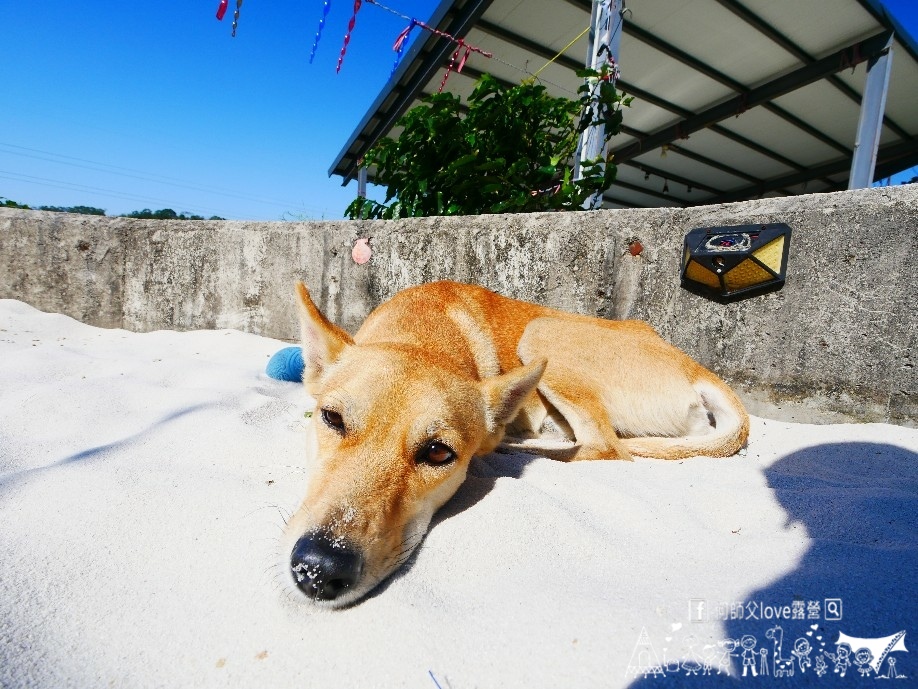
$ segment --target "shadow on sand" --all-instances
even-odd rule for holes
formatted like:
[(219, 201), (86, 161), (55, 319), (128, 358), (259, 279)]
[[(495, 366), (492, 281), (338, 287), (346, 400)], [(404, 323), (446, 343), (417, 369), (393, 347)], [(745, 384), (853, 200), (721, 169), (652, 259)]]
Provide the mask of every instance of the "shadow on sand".
[[(780, 459), (764, 471), (769, 486), (787, 513), (788, 523), (802, 522), (812, 542), (794, 571), (763, 588), (750, 591), (745, 597), (742, 619), (726, 619), (721, 646), (696, 646), (656, 674), (634, 661), (627, 670), (636, 676), (631, 689), (660, 686), (735, 686), (763, 684), (778, 680), (794, 686), (837, 686), (865, 682), (880, 689), (872, 680), (895, 674), (907, 681), (889, 684), (890, 689), (907, 686), (918, 679), (918, 660), (913, 653), (891, 652), (878, 664), (883, 644), (872, 644), (874, 667), (858, 651), (863, 644), (854, 641), (847, 659), (838, 655), (840, 634), (865, 640), (894, 635), (901, 631), (918, 632), (918, 454), (900, 447), (874, 443), (834, 443), (806, 448)], [(794, 608), (795, 602), (804, 619), (763, 619), (762, 606)], [(730, 669), (731, 676), (717, 673), (719, 664)]]
[(152, 423), (147, 427), (137, 432), (112, 442), (82, 450), (45, 465), (12, 471), (0, 477), (0, 486), (5, 486), (25, 477), (51, 469), (76, 463), (91, 461), (99, 458), (111, 451), (124, 448), (149, 436), (162, 427), (180, 419), (188, 415), (214, 405), (202, 403), (190, 406), (173, 412)]
[[(441, 523), (473, 507), (491, 492), (501, 477), (520, 478), (529, 464), (539, 458), (538, 455), (515, 452), (507, 453), (496, 451), (487, 455), (473, 458), (468, 469), (467, 477), (459, 489), (442, 508), (435, 513), (429, 526), (427, 534)], [(402, 566), (372, 590), (363, 600), (376, 597), (384, 593), (393, 582), (404, 576), (414, 565), (419, 552), (423, 547), (423, 538), (412, 554)]]

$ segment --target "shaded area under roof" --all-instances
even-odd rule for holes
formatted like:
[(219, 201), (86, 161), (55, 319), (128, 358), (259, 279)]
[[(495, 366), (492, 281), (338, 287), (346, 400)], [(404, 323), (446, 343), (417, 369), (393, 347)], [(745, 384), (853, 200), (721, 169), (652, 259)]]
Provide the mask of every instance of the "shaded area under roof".
[[(605, 195), (606, 207), (679, 206), (845, 189), (848, 182), (868, 59), (885, 49), (891, 33), (893, 57), (875, 176), (879, 180), (918, 163), (918, 45), (877, 0), (836, 0), (832, 3), (775, 3), (768, 0), (629, 0), (622, 25), (619, 88), (636, 99), (626, 112), (623, 133), (610, 144), (619, 168), (618, 179)], [(462, 73), (451, 73), (446, 89), (466, 99), (480, 73), (488, 72), (507, 84), (516, 84), (542, 67), (590, 24), (591, 0), (443, 0), (427, 24), (493, 53), (493, 59), (472, 53)], [(349, 180), (357, 176), (357, 162), (377, 139), (392, 134), (398, 119), (424, 96), (436, 92), (456, 45), (428, 33), (416, 41), (328, 171)], [(538, 75), (551, 94), (573, 97), (581, 82), (574, 73), (587, 61), (588, 38), (582, 36)]]

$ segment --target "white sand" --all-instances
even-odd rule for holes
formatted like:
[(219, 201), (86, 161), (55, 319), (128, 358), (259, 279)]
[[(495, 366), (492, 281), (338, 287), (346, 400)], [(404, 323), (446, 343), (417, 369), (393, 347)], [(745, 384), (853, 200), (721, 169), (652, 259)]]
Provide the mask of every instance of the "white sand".
[[(750, 633), (765, 645), (765, 622), (691, 622), (690, 601), (702, 600), (712, 614), (719, 604), (756, 599), (768, 606), (790, 605), (792, 598), (844, 598), (844, 622), (820, 621), (817, 636), (870, 636), (916, 629), (918, 430), (886, 425), (809, 426), (754, 419), (748, 455), (728, 460), (602, 462), (567, 465), (524, 455), (493, 455), (475, 463), (465, 486), (438, 518), (412, 565), (364, 602), (344, 611), (319, 611), (294, 599), (277, 544), (283, 512), (295, 507), (303, 489), (303, 431), (308, 400), (299, 385), (274, 381), (263, 374), (265, 362), (284, 343), (233, 331), (132, 333), (94, 328), (7, 299), (0, 302), (0, 687), (375, 687), (630, 686), (628, 669), (642, 626), (657, 655), (688, 658), (716, 639)], [(918, 658), (899, 653), (898, 671), (918, 677)], [(807, 621), (782, 622), (788, 636), (805, 634)]]

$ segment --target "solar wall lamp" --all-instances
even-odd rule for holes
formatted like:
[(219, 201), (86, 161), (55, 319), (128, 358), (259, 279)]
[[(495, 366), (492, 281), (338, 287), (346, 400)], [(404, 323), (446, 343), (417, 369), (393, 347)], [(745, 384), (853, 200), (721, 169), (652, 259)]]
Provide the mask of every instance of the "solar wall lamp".
[(725, 298), (778, 288), (784, 283), (790, 244), (791, 228), (783, 223), (695, 228), (685, 236), (682, 264), (682, 286)]

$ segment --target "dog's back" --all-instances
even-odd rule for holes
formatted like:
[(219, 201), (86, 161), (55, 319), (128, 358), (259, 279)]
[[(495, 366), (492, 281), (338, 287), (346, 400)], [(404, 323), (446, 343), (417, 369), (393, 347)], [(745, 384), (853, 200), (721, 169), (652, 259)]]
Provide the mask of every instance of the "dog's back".
[(357, 344), (401, 343), (414, 345), (443, 362), (452, 362), (480, 378), (486, 378), (517, 367), (521, 364), (516, 349), (526, 327), (534, 318), (559, 312), (533, 304), (508, 298), (478, 286), (446, 281), (440, 281), (402, 290), (371, 313), (354, 338)]
[(416, 346), (442, 365), (452, 365), (481, 381), (544, 357), (549, 362), (536, 393), (509, 429), (515, 435), (536, 439), (550, 429), (580, 442), (577, 458), (628, 458), (631, 454), (665, 458), (680, 458), (701, 454), (729, 457), (742, 447), (748, 435), (748, 417), (736, 395), (720, 378), (659, 337), (652, 327), (638, 320), (613, 321), (570, 313), (506, 297), (479, 286), (443, 281), (402, 290), (372, 313), (355, 337), (357, 344), (399, 342)]

